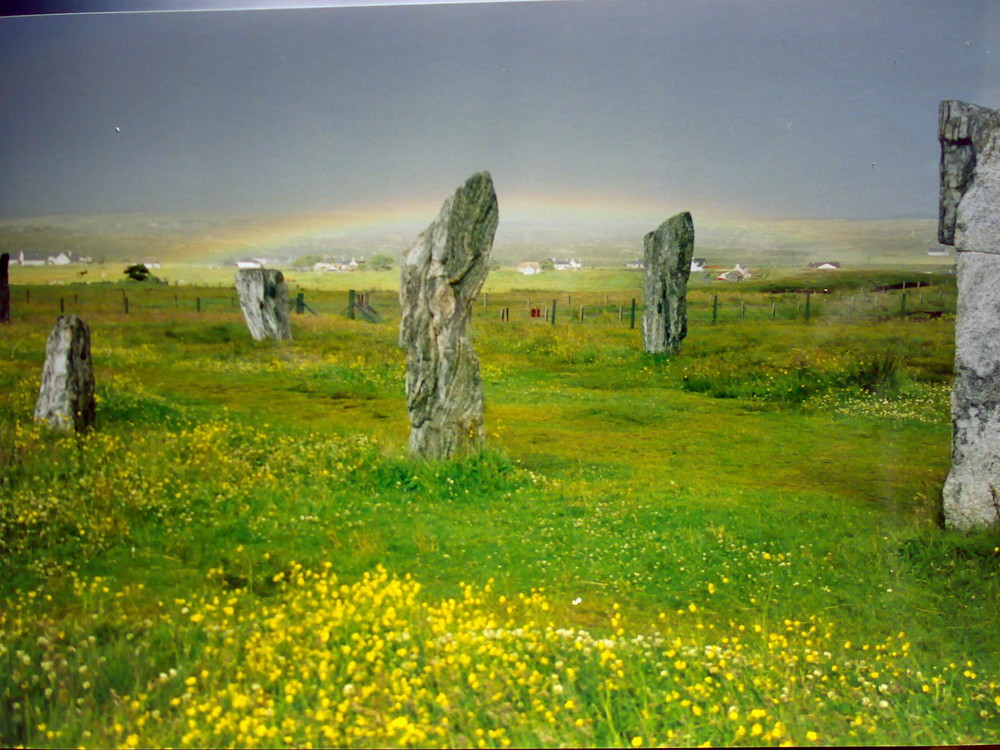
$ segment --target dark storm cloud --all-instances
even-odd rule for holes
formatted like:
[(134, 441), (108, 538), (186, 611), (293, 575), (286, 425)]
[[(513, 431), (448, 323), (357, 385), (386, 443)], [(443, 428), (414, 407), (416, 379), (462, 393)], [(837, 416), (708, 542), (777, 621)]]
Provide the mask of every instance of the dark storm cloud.
[(692, 201), (741, 212), (794, 216), (877, 216), (936, 213), (936, 106), (942, 98), (964, 98), (995, 107), (996, 12), (988, 2), (663, 1), (617, 0), (198, 13), (124, 14), (10, 18), (0, 21), (0, 175), (0, 216), (119, 211), (297, 211), (404, 201), (448, 194), (468, 173), (488, 167), (506, 195)]

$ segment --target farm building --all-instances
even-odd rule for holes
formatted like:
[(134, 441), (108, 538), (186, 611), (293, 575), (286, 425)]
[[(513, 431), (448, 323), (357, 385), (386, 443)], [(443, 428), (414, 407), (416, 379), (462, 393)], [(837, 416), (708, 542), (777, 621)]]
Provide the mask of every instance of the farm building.
[(751, 272), (740, 264), (737, 264), (734, 268), (717, 276), (715, 280), (720, 281), (737, 282), (751, 279)]
[(518, 264), (516, 268), (517, 272), (526, 275), (531, 275), (541, 273), (542, 271), (541, 265), (537, 262), (531, 261), (526, 261)]
[(704, 258), (693, 258), (691, 262), (690, 269), (691, 272), (698, 272), (703, 271), (708, 260)]
[(47, 261), (45, 256), (35, 253), (20, 251), (18, 257), (17, 263), (22, 266), (37, 266), (46, 265)]
[(809, 264), (809, 269), (820, 270), (833, 270), (840, 269), (842, 263), (835, 261), (823, 261), (821, 262), (813, 262)]
[(352, 257), (349, 262), (345, 259), (339, 259), (331, 261), (319, 262), (315, 263), (312, 268), (313, 271), (330, 272), (351, 272), (356, 271), (359, 266), (358, 261)]
[(582, 268), (582, 265), (580, 261), (575, 259), (567, 260), (558, 260), (553, 258), (549, 258), (548, 261), (552, 263), (553, 269), (557, 271), (574, 270)]

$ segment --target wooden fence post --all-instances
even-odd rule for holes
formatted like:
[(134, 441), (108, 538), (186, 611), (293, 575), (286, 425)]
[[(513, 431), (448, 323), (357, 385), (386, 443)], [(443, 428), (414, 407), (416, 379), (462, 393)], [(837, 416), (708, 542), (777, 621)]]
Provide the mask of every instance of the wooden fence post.
[(905, 318), (906, 312), (906, 300), (907, 294), (904, 290), (901, 296), (900, 315), (901, 318)]
[(580, 321), (583, 322), (584, 320), (584, 305), (581, 305), (580, 308), (579, 317), (580, 315)]
[(806, 294), (805, 311), (805, 319), (808, 323), (810, 319), (811, 305), (811, 298), (812, 292), (807, 290)]
[(201, 311), (201, 306), (200, 297), (196, 297), (196, 311), (200, 313)]
[(552, 325), (555, 325), (556, 320), (557, 302), (554, 298), (551, 305), (551, 314), (550, 321)]
[(124, 312), (125, 314), (129, 314), (129, 301), (127, 297), (125, 297), (124, 300)]
[(716, 324), (718, 316), (718, 295), (714, 293), (713, 297), (712, 310), (712, 325)]
[(354, 321), (355, 317), (355, 310), (356, 292), (354, 289), (350, 289), (348, 293), (348, 318)]
[(631, 302), (630, 319), (630, 329), (634, 329), (635, 325), (636, 309), (636, 299), (632, 298)]

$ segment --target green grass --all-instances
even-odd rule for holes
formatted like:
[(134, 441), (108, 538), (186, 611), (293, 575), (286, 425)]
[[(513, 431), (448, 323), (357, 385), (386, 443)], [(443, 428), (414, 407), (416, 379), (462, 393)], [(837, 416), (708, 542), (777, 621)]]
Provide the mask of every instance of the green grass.
[[(0, 334), (0, 743), (36, 745), (612, 745), (953, 743), (998, 741), (998, 538), (940, 530), (940, 491), (948, 466), (953, 289), (924, 290), (945, 314), (937, 319), (899, 319), (899, 292), (859, 301), (850, 290), (823, 296), (807, 323), (794, 297), (731, 288), (691, 292), (691, 332), (677, 358), (644, 355), (639, 332), (617, 313), (637, 293), (609, 271), (609, 286), (559, 291), (557, 325), (527, 317), (528, 292), (495, 292), (471, 322), (485, 385), (488, 451), (458, 462), (423, 462), (406, 455), (407, 424), (394, 292), (373, 294), (385, 322), (346, 321), (340, 290), (314, 290), (309, 298), (321, 314), (293, 317), (294, 341), (252, 343), (226, 288), (125, 287), (134, 303), (126, 316), (117, 286), (35, 287)], [(46, 335), (62, 299), (73, 293), (91, 329), (99, 399), (98, 430), (80, 437), (51, 435), (31, 425)], [(711, 323), (711, 294), (720, 294), (721, 315)]]

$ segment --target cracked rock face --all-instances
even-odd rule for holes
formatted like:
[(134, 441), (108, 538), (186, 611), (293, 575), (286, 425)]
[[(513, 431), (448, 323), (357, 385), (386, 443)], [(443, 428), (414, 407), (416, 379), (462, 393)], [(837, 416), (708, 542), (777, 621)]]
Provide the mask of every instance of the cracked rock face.
[(940, 104), (939, 139), (941, 143), (941, 165), (939, 241), (957, 247), (958, 310), (956, 322), (955, 381), (951, 399), (953, 432), (951, 469), (945, 484), (943, 508), (946, 526), (961, 529), (1000, 525), (1000, 112), (957, 101), (945, 101)]
[(266, 339), (282, 340), (291, 339), (290, 320), (290, 305), (287, 287), (281, 272), (277, 270), (255, 268), (237, 270), (235, 282), (246, 324), (253, 339), (259, 341)]
[(47, 340), (46, 353), (39, 394), (34, 415), (35, 420), (55, 429), (82, 431), (94, 425), (96, 413), (95, 385), (90, 352), (90, 334), (88, 326), (76, 315), (65, 315), (59, 317)]
[(436, 220), (419, 236), (402, 260), (400, 295), (401, 309), (400, 344), (407, 352), (406, 390), (411, 428), (409, 444), (412, 453), (431, 459), (456, 457), (481, 450), (484, 442), (483, 413), (483, 392), (478, 360), (465, 332), (472, 304), (487, 277), (491, 247), (498, 222), (497, 200), (490, 174), (482, 172), (473, 175), (444, 203)]
[(644, 237), (644, 290), (645, 312), (643, 318), (643, 339), (644, 351), (651, 353), (677, 353), (687, 333), (686, 292), (694, 246), (694, 229), (691, 213), (683, 212), (672, 217)]

